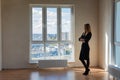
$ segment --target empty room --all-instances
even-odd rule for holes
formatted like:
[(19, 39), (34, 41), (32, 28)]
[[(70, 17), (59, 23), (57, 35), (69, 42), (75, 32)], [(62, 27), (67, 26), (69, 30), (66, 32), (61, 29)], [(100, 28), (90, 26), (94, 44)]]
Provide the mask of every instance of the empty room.
[(120, 0), (0, 0), (0, 80), (120, 80), (120, 30)]

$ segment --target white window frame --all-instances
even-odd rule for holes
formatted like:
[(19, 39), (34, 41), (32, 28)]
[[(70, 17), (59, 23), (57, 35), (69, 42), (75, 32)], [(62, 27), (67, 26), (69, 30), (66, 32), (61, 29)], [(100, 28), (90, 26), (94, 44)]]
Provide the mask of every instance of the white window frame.
[[(75, 37), (75, 22), (73, 21), (75, 21), (74, 17), (75, 19), (74, 15), (74, 11), (73, 7), (74, 5), (69, 4), (71, 5), (51, 5), (45, 4), (47, 5), (43, 4), (45, 5), (41, 4), (30, 4), (30, 45), (29, 50), (30, 48), (30, 54), (29, 55), (31, 54), (31, 45), (35, 43), (36, 44), (40, 44), (41, 43), (45, 45), (47, 43), (58, 43), (58, 47), (59, 47), (58, 49), (60, 49), (60, 42), (61, 43), (69, 43), (73, 45), (73, 49), (72, 47), (73, 51), (72, 49), (74, 55), (72, 56), (75, 56), (74, 52), (75, 54), (74, 47), (74, 43), (75, 39), (74, 41)], [(43, 27), (42, 26), (43, 37), (42, 35), (43, 39), (42, 41), (32, 41), (32, 7), (40, 7), (44, 9), (51, 8), (57, 8), (57, 13), (58, 15), (59, 13), (59, 17), (57, 14), (57, 26), (58, 26), (57, 31), (57, 36), (58, 34), (57, 39), (59, 40), (52, 41), (48, 41), (47, 38), (47, 34), (46, 36), (47, 32), (47, 23), (45, 22), (47, 22), (46, 18), (47, 20), (46, 16), (47, 10), (42, 10), (43, 15), (41, 16), (43, 16), (42, 21), (43, 25), (42, 23)], [(72, 32), (71, 31), (72, 35), (71, 33), (72, 40), (71, 41), (67, 40), (62, 41), (61, 36), (61, 32), (60, 34), (61, 30), (61, 9), (59, 8), (71, 8), (72, 11), (71, 14), (72, 12), (71, 19), (72, 24), (71, 22), (72, 30), (71, 28)], [(29, 58), (29, 63), (36, 63), (39, 61), (37, 60), (31, 60), (31, 59), (30, 55)], [(72, 62), (76, 61), (75, 60), (75, 57), (74, 60)], [(45, 47), (44, 45), (44, 49), (45, 51)], [(60, 50), (57, 51), (61, 52), (60, 51)]]

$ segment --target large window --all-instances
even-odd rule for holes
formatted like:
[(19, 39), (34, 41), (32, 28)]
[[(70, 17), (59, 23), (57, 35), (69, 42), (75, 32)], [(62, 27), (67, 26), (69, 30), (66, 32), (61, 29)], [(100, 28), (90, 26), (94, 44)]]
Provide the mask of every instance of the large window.
[(74, 61), (74, 28), (73, 10), (72, 6), (45, 6), (35, 5), (31, 5), (31, 31), (30, 52), (30, 62), (37, 62), (38, 60), (55, 59), (67, 59), (69, 63)]
[(115, 3), (115, 18), (114, 25), (115, 23), (114, 34), (114, 44), (115, 58), (115, 63), (119, 68), (120, 66), (120, 0), (117, 0)]

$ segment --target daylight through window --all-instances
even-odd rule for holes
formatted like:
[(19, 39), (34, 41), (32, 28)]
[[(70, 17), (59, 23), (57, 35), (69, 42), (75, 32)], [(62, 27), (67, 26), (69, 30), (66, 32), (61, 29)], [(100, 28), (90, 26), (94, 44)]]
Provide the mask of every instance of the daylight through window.
[(30, 62), (37, 62), (38, 60), (61, 59), (67, 59), (69, 63), (74, 61), (74, 27), (73, 10), (72, 6), (39, 6), (33, 6), (32, 4), (31, 9), (31, 33), (30, 38), (31, 36), (30, 49)]

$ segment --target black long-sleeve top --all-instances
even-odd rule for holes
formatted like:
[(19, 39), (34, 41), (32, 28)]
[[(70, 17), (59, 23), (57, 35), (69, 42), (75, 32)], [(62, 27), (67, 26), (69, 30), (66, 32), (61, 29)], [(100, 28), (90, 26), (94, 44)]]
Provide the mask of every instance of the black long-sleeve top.
[(84, 39), (85, 42), (83, 43), (88, 43), (91, 38), (92, 34), (90, 31), (89, 33), (85, 34), (84, 32), (79, 39), (80, 42), (80, 39)]

